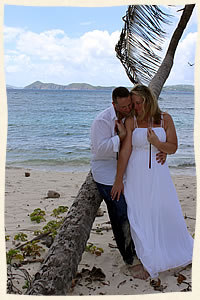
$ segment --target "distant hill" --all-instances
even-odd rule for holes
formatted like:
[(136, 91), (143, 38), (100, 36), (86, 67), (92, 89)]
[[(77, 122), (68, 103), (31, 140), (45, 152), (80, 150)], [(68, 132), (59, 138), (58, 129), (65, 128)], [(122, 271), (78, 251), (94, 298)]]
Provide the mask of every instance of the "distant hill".
[(10, 85), (6, 85), (6, 89), (22, 89), (22, 87), (18, 87)]
[[(33, 83), (24, 87), (24, 88), (12, 86), (13, 85), (6, 85), (7, 90), (8, 89), (26, 89), (53, 90), (112, 90), (117, 86), (106, 86), (108, 87), (102, 86), (94, 86), (90, 84), (84, 83), (73, 83), (66, 85), (61, 85), (53, 83), (44, 83), (40, 81), (37, 81)], [(194, 86), (192, 85), (184, 85), (178, 84), (180, 85), (172, 85), (164, 86), (162, 90), (163, 91), (180, 91), (185, 92), (183, 91), (192, 92), (194, 91)], [(127, 87), (129, 90), (133, 87)]]
[(51, 83), (45, 83), (38, 81), (37, 81), (23, 88), (26, 89), (32, 89), (51, 90), (111, 90), (115, 87), (113, 86), (106, 87), (98, 86), (93, 86), (89, 84), (85, 83), (73, 83), (66, 85), (62, 85)]
[(192, 85), (171, 85), (169, 86), (164, 86), (162, 90), (165, 91), (189, 91), (193, 92), (194, 90), (194, 86)]

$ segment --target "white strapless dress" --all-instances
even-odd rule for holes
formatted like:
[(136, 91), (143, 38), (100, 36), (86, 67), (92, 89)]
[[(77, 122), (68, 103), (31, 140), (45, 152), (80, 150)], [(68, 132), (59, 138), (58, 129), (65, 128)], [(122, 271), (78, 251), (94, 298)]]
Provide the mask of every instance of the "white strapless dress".
[[(141, 262), (152, 278), (157, 277), (160, 272), (173, 268), (186, 265), (192, 263), (193, 245), (193, 239), (189, 233), (185, 222), (175, 188), (172, 181), (167, 163), (163, 165), (157, 163), (156, 158), (157, 150), (153, 145), (151, 151), (151, 168), (149, 168), (149, 144), (147, 138), (147, 128), (137, 128), (133, 131), (132, 140), (133, 149), (128, 164), (125, 176), (124, 191), (127, 204), (128, 214), (131, 230), (132, 237), (134, 241), (137, 255)], [(165, 142), (166, 138), (165, 130), (161, 127), (157, 127), (153, 129), (161, 141)]]

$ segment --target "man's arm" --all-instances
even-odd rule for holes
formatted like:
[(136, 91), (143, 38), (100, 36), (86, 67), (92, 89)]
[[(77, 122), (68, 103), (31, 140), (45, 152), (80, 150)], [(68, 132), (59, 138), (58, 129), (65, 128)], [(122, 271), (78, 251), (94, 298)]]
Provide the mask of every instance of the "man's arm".
[(120, 139), (118, 135), (113, 136), (113, 132), (114, 128), (112, 128), (113, 124), (112, 124), (106, 120), (98, 119), (100, 120), (95, 120), (92, 126), (91, 131), (91, 135), (92, 151), (97, 155), (100, 157), (104, 158), (108, 157), (112, 157), (114, 153), (119, 151), (120, 141)]

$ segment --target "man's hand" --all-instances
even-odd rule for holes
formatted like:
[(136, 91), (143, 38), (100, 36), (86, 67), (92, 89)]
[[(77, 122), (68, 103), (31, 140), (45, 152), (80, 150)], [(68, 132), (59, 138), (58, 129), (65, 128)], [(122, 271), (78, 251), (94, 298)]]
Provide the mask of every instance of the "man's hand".
[(123, 120), (116, 120), (115, 123), (115, 130), (117, 133), (120, 139), (120, 141), (123, 141), (126, 135), (126, 129), (122, 121)]
[(165, 162), (167, 157), (167, 154), (163, 152), (158, 152), (156, 155), (156, 159), (159, 164), (160, 162), (162, 166)]

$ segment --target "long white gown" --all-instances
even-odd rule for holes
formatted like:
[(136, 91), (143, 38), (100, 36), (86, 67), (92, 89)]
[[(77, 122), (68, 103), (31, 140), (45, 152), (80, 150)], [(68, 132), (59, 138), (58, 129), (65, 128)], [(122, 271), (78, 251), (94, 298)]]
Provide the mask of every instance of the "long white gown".
[[(149, 143), (147, 139), (147, 128), (137, 128), (133, 131), (132, 140), (133, 149), (129, 160), (125, 176), (124, 191), (127, 204), (128, 214), (131, 230), (132, 237), (135, 244), (137, 256), (152, 278), (157, 277), (160, 272), (173, 268), (190, 264), (192, 262), (193, 246), (193, 239), (189, 233), (185, 222), (175, 188), (172, 181), (167, 163), (163, 165), (157, 163), (156, 158), (157, 149), (152, 146), (151, 153), (151, 168), (149, 168)], [(166, 136), (164, 128), (160, 127), (152, 128), (162, 142), (166, 141)]]

